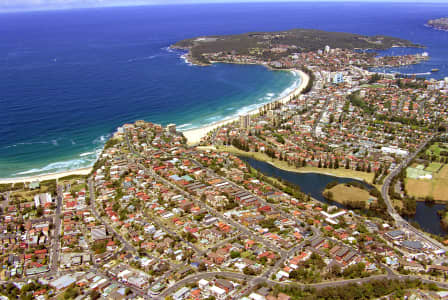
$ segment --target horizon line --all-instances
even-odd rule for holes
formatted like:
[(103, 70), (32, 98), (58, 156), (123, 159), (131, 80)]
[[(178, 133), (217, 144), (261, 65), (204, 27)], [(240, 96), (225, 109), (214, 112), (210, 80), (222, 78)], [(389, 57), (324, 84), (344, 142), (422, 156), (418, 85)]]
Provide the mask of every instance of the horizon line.
[(227, 4), (275, 4), (298, 3), (356, 3), (361, 4), (365, 3), (402, 4), (429, 5), (437, 5), (444, 4), (448, 5), (445, 0), (431, 0), (427, 1), (407, 0), (394, 0), (390, 1), (386, 0), (282, 0), (278, 1), (272, 0), (220, 0), (214, 1), (188, 0), (185, 2), (140, 2), (143, 0), (137, 0), (137, 2), (131, 3), (124, 3), (120, 2), (105, 4), (104, 2), (98, 3), (93, 3), (79, 6), (70, 4), (58, 7), (56, 6), (43, 6), (17, 7), (9, 8), (0, 6), (0, 14), (10, 13), (55, 11), (78, 10), (88, 9), (111, 8), (141, 7), (160, 6), (169, 6), (204, 5)]

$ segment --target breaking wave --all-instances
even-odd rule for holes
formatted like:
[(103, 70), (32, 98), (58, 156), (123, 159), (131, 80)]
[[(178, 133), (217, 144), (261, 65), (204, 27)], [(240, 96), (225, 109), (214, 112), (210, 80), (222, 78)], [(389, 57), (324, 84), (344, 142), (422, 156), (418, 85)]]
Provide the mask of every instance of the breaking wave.
[(20, 172), (14, 174), (15, 176), (20, 175), (34, 175), (58, 172), (72, 170), (84, 167), (87, 167), (92, 164), (95, 160), (87, 159), (72, 159), (74, 160), (63, 161), (59, 162), (51, 163), (41, 168), (34, 168), (26, 171)]

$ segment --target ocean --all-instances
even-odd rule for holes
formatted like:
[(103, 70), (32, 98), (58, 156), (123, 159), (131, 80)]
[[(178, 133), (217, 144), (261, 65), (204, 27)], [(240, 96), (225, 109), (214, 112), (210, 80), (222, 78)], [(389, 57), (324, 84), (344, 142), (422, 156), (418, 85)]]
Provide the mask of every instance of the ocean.
[(398, 54), (402, 51), (428, 51), (431, 58), (428, 62), (396, 70), (405, 73), (425, 73), (436, 67), (441, 71), (428, 75), (438, 79), (448, 75), (448, 33), (424, 27), (426, 20), (448, 15), (448, 4), (384, 3), (321, 3), (303, 2), (294, 3), (214, 4), (83, 9), (40, 12), (6, 13), (0, 15), (0, 178), (25, 176), (67, 170), (91, 165), (109, 136), (120, 125), (140, 119), (162, 124), (175, 123), (182, 129), (194, 128), (242, 113), (287, 93), (301, 81), (290, 72), (271, 71), (261, 66), (218, 64), (208, 67), (191, 66), (182, 59), (183, 51), (169, 50), (169, 46), (179, 40), (204, 35), (234, 34), (253, 31), (274, 31), (295, 28), (312, 28), (333, 31), (341, 31), (372, 35), (381, 34), (404, 38), (425, 45), (428, 49), (391, 49), (391, 54)]

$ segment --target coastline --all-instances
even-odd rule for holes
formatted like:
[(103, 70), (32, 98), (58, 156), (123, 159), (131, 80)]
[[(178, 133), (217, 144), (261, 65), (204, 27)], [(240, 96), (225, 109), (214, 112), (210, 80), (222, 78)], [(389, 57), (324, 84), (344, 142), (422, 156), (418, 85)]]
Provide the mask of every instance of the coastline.
[[(236, 116), (229, 119), (223, 120), (216, 122), (197, 128), (181, 131), (184, 135), (187, 140), (187, 144), (191, 146), (199, 143), (203, 137), (207, 136), (209, 132), (219, 127), (238, 121), (239, 117), (240, 116)], [(295, 97), (301, 94), (302, 92), (308, 84), (310, 78), (307, 74), (300, 70), (295, 69), (290, 71), (296, 72), (300, 77), (300, 85), (292, 91), (287, 95), (279, 99), (274, 99), (269, 102), (275, 102), (280, 101), (283, 105), (289, 102), (291, 97)], [(246, 113), (250, 115), (255, 115), (260, 111), (256, 108)]]
[[(26, 176), (22, 177), (0, 178), (0, 184), (7, 184), (27, 182), (38, 181), (51, 180), (73, 175), (87, 175), (92, 171), (92, 166), (86, 167), (76, 169), (52, 173), (45, 173), (37, 175)], [(180, 130), (187, 139), (187, 144), (191, 146), (199, 143), (201, 139), (214, 129), (224, 125), (229, 124), (238, 120), (239, 116), (234, 116), (234, 117), (215, 122), (198, 128), (189, 129), (184, 131)], [(300, 85), (287, 95), (279, 99), (278, 97), (267, 103), (280, 101), (284, 104), (289, 102), (290, 98), (300, 95), (300, 94), (307, 85), (310, 77), (305, 73), (303, 71), (294, 69), (295, 70), (284, 70), (287, 71), (294, 71), (300, 78)], [(258, 113), (258, 107), (248, 112), (247, 114), (254, 115)]]
[(0, 178), (0, 184), (7, 184), (18, 183), (38, 181), (52, 180), (57, 179), (68, 176), (75, 175), (87, 175), (92, 171), (92, 167), (84, 167), (86, 168), (82, 168), (71, 170), (60, 172), (44, 174), (25, 177), (9, 178)]

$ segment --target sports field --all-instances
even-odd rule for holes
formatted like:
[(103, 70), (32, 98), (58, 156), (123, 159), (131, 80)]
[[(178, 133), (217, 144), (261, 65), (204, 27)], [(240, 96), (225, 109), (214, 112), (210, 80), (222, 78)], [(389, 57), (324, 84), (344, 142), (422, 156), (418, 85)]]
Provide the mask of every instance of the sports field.
[(428, 175), (432, 175), (432, 172), (431, 172), (424, 170), (423, 169), (424, 166), (420, 165), (415, 167), (410, 167), (406, 169), (406, 174), (407, 178), (416, 179), (427, 176)]
[[(444, 165), (440, 171), (436, 173), (433, 173), (433, 179), (416, 179), (409, 176), (405, 181), (406, 189), (409, 195), (412, 196), (423, 198), (427, 196), (432, 196), (435, 200), (444, 201), (448, 201), (448, 165)], [(419, 170), (414, 168), (408, 168), (407, 173), (409, 175), (409, 169)], [(412, 176), (414, 171), (411, 170)]]

